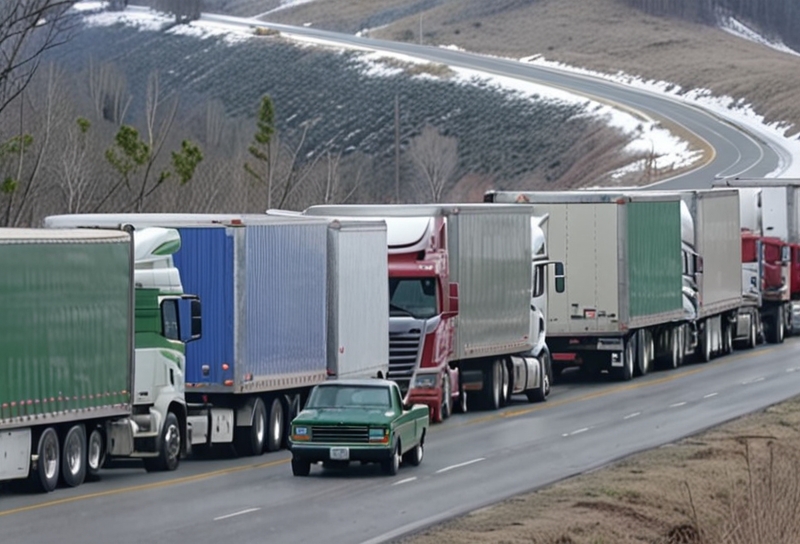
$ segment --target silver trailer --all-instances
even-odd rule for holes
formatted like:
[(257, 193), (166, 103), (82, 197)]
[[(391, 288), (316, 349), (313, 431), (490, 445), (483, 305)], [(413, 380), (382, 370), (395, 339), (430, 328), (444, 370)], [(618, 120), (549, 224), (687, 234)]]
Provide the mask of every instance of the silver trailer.
[(389, 334), (387, 317), (389, 310), (388, 271), (386, 223), (382, 221), (350, 221), (343, 220), (330, 222), (328, 233), (328, 280), (329, 284), (328, 323), (328, 377), (339, 379), (366, 377), (386, 378), (388, 374), (389, 356)]

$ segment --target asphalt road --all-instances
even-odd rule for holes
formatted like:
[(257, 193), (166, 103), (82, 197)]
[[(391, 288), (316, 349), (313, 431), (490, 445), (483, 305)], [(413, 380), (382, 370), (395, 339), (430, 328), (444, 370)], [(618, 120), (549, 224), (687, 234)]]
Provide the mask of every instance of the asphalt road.
[(185, 461), (176, 474), (147, 474), (136, 468), (106, 470), (101, 481), (44, 495), (0, 494), (0, 527), (3, 544), (58, 541), (63, 542), (112, 541), (119, 544), (144, 542), (209, 544), (223, 542), (378, 542), (508, 497), (603, 465), (629, 454), (663, 444), (796, 395), (800, 389), (800, 339), (791, 339), (781, 346), (769, 346), (673, 371), (657, 372), (625, 384), (607, 380), (585, 381), (580, 373), (566, 374), (565, 383), (555, 387), (548, 403), (529, 404), (521, 399), (500, 412), (479, 412), (455, 417), (432, 429), (422, 465), (402, 468), (396, 477), (383, 476), (377, 466), (353, 465), (348, 472), (327, 471), (315, 466), (309, 478), (292, 477), (286, 451), (255, 458)]
[(435, 62), (514, 78), (559, 88), (603, 102), (612, 104), (647, 118), (667, 120), (681, 125), (709, 143), (715, 151), (713, 159), (703, 167), (691, 172), (654, 185), (658, 189), (709, 188), (714, 177), (764, 177), (786, 167), (792, 160), (788, 151), (747, 132), (745, 126), (740, 126), (667, 94), (655, 93), (619, 84), (600, 78), (526, 64), (518, 61), (487, 57), (456, 50), (406, 43), (377, 40), (305, 27), (295, 27), (226, 16), (205, 14), (203, 20), (241, 27), (266, 26), (282, 32), (370, 50), (377, 50), (409, 55)]

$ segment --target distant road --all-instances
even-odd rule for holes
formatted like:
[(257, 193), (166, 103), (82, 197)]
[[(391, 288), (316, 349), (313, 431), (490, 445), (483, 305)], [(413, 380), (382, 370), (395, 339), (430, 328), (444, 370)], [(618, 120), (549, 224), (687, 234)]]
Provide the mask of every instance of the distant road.
[(665, 189), (698, 188), (709, 187), (715, 176), (763, 177), (775, 171), (790, 160), (790, 154), (785, 150), (773, 146), (727, 120), (665, 94), (657, 94), (598, 78), (550, 68), (535, 66), (512, 60), (506, 60), (442, 48), (405, 43), (371, 39), (306, 27), (297, 27), (226, 16), (205, 14), (201, 19), (211, 22), (247, 27), (258, 25), (275, 29), (284, 33), (314, 38), (347, 46), (404, 54), (435, 62), (509, 77), (563, 89), (604, 102), (609, 102), (631, 108), (651, 117), (665, 119), (681, 125), (709, 143), (716, 150), (712, 162), (697, 170), (657, 184), (654, 188)]

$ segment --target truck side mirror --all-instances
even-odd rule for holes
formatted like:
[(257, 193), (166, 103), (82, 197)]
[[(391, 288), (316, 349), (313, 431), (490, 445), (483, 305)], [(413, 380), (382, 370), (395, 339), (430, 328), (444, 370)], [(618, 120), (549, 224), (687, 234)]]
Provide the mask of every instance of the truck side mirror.
[(789, 263), (791, 260), (791, 254), (790, 250), (791, 250), (790, 246), (786, 245), (785, 245), (781, 247), (781, 260), (785, 265), (785, 263)]
[(459, 292), (458, 283), (449, 283), (449, 312), (454, 315), (457, 315), (459, 311)]
[(555, 273), (554, 277), (555, 283), (555, 289), (557, 293), (563, 293), (565, 290), (565, 275), (564, 266), (563, 262), (554, 262)]
[(187, 343), (199, 339), (202, 333), (201, 301), (195, 296), (187, 295), (178, 300), (179, 319), (180, 341)]

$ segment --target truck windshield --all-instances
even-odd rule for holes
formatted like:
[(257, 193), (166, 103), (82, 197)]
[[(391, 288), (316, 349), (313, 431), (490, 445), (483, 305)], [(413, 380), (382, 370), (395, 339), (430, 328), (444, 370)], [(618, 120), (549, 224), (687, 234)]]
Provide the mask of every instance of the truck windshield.
[(400, 316), (405, 315), (420, 319), (426, 319), (437, 315), (436, 278), (389, 278), (390, 316)]
[(312, 393), (305, 408), (312, 409), (339, 408), (366, 407), (391, 408), (391, 402), (389, 388), (383, 387), (331, 386), (319, 386)]

